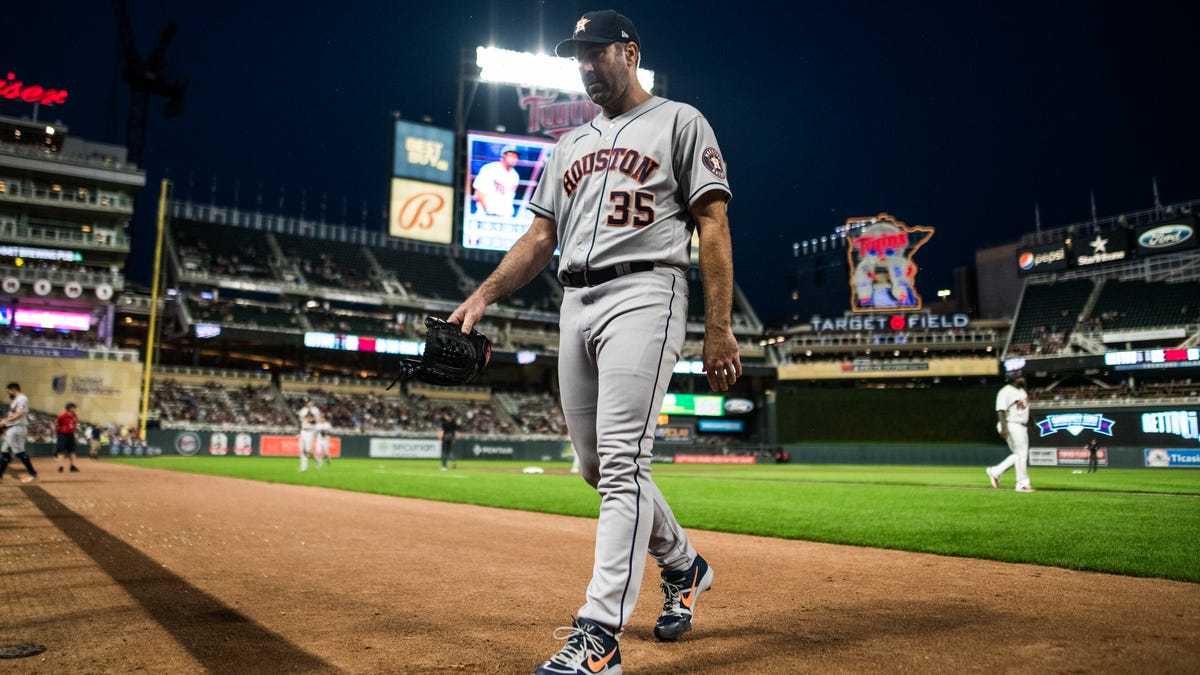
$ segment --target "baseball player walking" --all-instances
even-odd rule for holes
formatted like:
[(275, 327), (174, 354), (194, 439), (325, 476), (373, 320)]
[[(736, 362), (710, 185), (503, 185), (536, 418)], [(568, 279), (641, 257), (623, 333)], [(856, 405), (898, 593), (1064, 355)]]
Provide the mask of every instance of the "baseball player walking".
[(1029, 479), (1027, 466), (1029, 447), (1028, 430), (1029, 414), (1029, 398), (1025, 389), (1026, 379), (1017, 372), (1009, 375), (1010, 381), (998, 393), (995, 406), (998, 418), (997, 428), (1002, 438), (1006, 441), (1012, 453), (999, 464), (986, 469), (989, 480), (993, 488), (999, 488), (999, 480), (1005, 471), (1015, 466), (1016, 476), (1016, 490), (1020, 492), (1034, 492)]
[(588, 95), (603, 111), (595, 119), (560, 138), (528, 207), (537, 215), (527, 233), (515, 244), (490, 277), (448, 318), (468, 332), (490, 305), (527, 284), (550, 261), (557, 246), (561, 247), (558, 277), (565, 288), (560, 314), (559, 374), (562, 406), (584, 479), (601, 493), (593, 574), (577, 619), (554, 634), (567, 644), (535, 671), (539, 674), (620, 674), (619, 638), (638, 597), (648, 551), (660, 568), (665, 601), (654, 631), (659, 640), (673, 641), (691, 628), (698, 597), (712, 586), (713, 571), (696, 552), (651, 477), (650, 459), (657, 416), (684, 339), (688, 299), (687, 270), (691, 232), (698, 227), (706, 309), (704, 362), (711, 389), (724, 392), (741, 376), (740, 358), (731, 325), (733, 271), (726, 203), (731, 195), (722, 154), (708, 121), (693, 107), (650, 95), (636, 79), (642, 43), (632, 22), (613, 10), (588, 12), (575, 25), (573, 37), (557, 45), (558, 55), (575, 57)]
[(329, 452), (332, 434), (332, 423), (319, 411), (314, 427), (316, 451), (314, 452), (318, 470), (322, 467), (322, 462), (331, 463)]
[(307, 471), (309, 457), (313, 456), (316, 431), (316, 422), (321, 413), (318, 407), (313, 404), (309, 398), (304, 398), (304, 405), (296, 413), (300, 423), (299, 443), (300, 459), (300, 472)]
[(21, 478), (21, 483), (28, 483), (39, 479), (39, 474), (34, 468), (28, 454), (25, 449), (28, 433), (29, 400), (22, 392), (18, 382), (11, 382), (6, 385), (6, 390), (10, 398), (9, 414), (0, 422), (0, 428), (3, 428), (3, 439), (0, 445), (0, 481), (13, 455), (20, 459), (29, 474)]

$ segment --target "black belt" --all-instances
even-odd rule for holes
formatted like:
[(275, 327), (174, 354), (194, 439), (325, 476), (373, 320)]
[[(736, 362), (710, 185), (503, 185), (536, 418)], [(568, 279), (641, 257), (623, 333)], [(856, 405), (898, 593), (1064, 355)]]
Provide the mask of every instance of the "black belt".
[(595, 286), (625, 275), (638, 272), (645, 272), (654, 269), (656, 263), (647, 261), (622, 263), (609, 267), (597, 269), (586, 269), (579, 271), (559, 271), (559, 279), (563, 286), (577, 288)]

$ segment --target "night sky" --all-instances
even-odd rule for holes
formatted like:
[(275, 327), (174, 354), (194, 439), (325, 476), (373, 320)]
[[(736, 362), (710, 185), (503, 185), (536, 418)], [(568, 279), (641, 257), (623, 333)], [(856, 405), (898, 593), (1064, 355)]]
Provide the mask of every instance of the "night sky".
[[(1152, 178), (1165, 202), (1200, 198), (1200, 86), (1196, 11), (1185, 2), (1011, 3), (912, 2), (778, 3), (628, 1), (613, 7), (633, 18), (644, 41), (643, 65), (668, 76), (669, 97), (696, 105), (714, 126), (728, 164), (734, 195), (730, 208), (737, 280), (764, 319), (781, 311), (792, 242), (827, 234), (847, 218), (888, 212), (912, 225), (932, 226), (938, 232), (919, 254), (921, 293), (951, 287), (953, 267), (973, 264), (975, 249), (1013, 241), (1034, 226), (1035, 203), (1047, 228), (1090, 219), (1089, 192), (1094, 192), (1099, 216), (1153, 207)], [(283, 186), (286, 214), (300, 215), (300, 190), (306, 191), (306, 217), (317, 218), (324, 192), (327, 220), (340, 220), (345, 199), (349, 224), (357, 226), (366, 199), (373, 229), (388, 196), (390, 113), (452, 127), (459, 52), (482, 43), (522, 51), (550, 51), (584, 11), (602, 7), (579, 2), (284, 2), (131, 0), (139, 49), (147, 55), (169, 17), (180, 25), (167, 62), (190, 79), (185, 116), (164, 121), (161, 98), (152, 103), (145, 167), (151, 184), (134, 232), (148, 235), (159, 178), (173, 179), (176, 197), (208, 202), (222, 204), (252, 208), (261, 182), (264, 207), (273, 210)], [(109, 2), (93, 0), (70, 8), (24, 1), (5, 8), (0, 68), (32, 84), (69, 89), (68, 104), (40, 112), (42, 120), (62, 120), (77, 137), (104, 141), (114, 74), (115, 23)], [(120, 89), (117, 141), (124, 141), (127, 91)], [(30, 106), (3, 100), (0, 114), (27, 115)], [(140, 247), (131, 264), (133, 278), (148, 278)]]

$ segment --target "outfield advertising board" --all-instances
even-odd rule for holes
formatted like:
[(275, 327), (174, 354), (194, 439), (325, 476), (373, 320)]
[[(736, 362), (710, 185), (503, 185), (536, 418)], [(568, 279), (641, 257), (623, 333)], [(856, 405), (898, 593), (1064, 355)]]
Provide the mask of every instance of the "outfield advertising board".
[[(1032, 466), (1087, 466), (1090, 461), (1090, 452), (1085, 448), (1031, 448), (1028, 464)], [(1104, 449), (1097, 449), (1097, 465), (1108, 467), (1108, 451)]]
[(1149, 468), (1200, 468), (1200, 449), (1155, 448), (1155, 449), (1144, 449), (1145, 466)]
[[(265, 435), (260, 437), (259, 454), (265, 456), (300, 457), (299, 436), (291, 435), (281, 436)], [(329, 446), (329, 457), (341, 457), (341, 438), (331, 436)], [(212, 434), (216, 436), (220, 432)]]
[(1030, 444), (1037, 447), (1062, 447), (1067, 444), (1084, 443), (1093, 438), (1098, 438), (1105, 446), (1146, 447), (1180, 447), (1191, 446), (1200, 450), (1200, 405), (1158, 406), (1082, 409), (1066, 409), (1048, 410), (1035, 408), (1031, 417), (1030, 432)]
[(433, 459), (440, 457), (440, 442), (436, 439), (379, 438), (372, 438), (369, 442), (369, 457), (374, 458), (410, 458)]

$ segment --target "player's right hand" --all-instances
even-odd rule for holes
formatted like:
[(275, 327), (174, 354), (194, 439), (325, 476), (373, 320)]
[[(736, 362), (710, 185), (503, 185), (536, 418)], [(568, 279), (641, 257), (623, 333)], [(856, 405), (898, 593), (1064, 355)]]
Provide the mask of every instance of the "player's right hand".
[(448, 317), (447, 322), (460, 325), (462, 333), (466, 334), (470, 333), (475, 324), (484, 316), (487, 308), (487, 303), (475, 294), (473, 294), (465, 301)]

